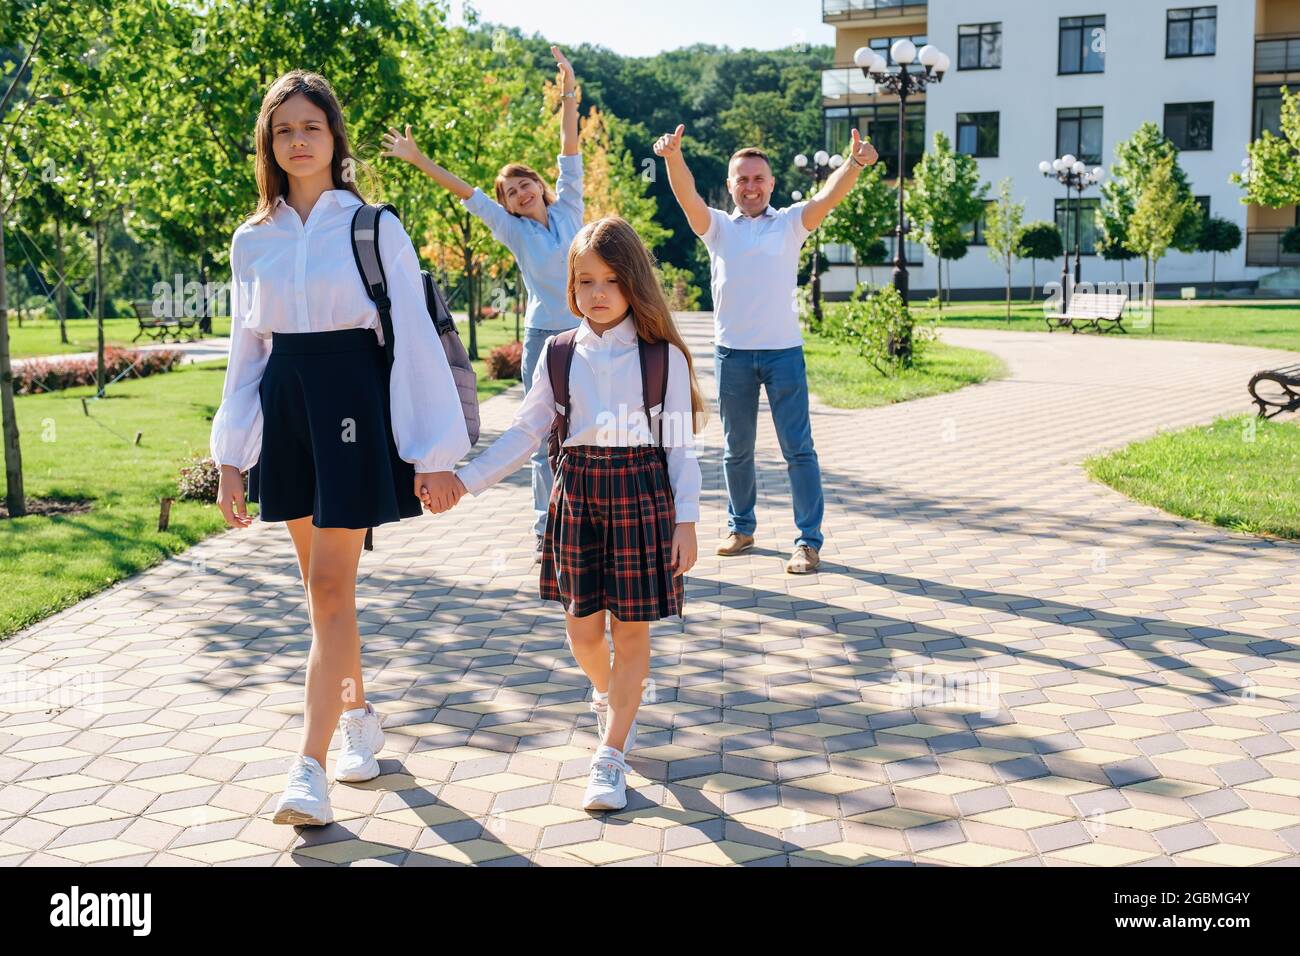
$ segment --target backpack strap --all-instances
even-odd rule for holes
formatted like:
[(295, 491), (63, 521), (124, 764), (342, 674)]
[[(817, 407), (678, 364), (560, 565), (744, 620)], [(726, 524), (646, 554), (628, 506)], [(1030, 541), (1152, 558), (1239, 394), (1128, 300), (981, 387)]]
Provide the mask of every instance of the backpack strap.
[(549, 380), (553, 394), (555, 417), (552, 427), (551, 449), (554, 457), (558, 457), (558, 450), (568, 437), (570, 414), (569, 378), (578, 328), (558, 333), (549, 339), (546, 346), (546, 356)]
[(394, 358), (394, 335), (391, 314), (391, 302), (388, 295), (386, 279), (379, 251), (379, 218), (386, 209), (396, 216), (398, 211), (390, 204), (363, 204), (357, 208), (351, 221), (351, 246), (356, 263), (368, 296), (375, 304), (381, 321), (387, 362), (391, 365)]
[(662, 415), (666, 399), (669, 356), (669, 344), (667, 340), (650, 342), (638, 337), (638, 348), (643, 390), (643, 403), (652, 439), (658, 447), (663, 448)]

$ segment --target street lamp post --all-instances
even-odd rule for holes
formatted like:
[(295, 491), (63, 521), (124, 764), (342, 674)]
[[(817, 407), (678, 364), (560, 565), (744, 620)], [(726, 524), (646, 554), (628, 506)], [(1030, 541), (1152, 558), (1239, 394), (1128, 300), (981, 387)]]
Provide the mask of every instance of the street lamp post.
[[(841, 155), (830, 155), (824, 150), (819, 150), (814, 154), (811, 165), (808, 157), (801, 153), (794, 158), (795, 165), (802, 172), (810, 176), (813, 182), (813, 194), (820, 190), (821, 185), (834, 169), (840, 168), (844, 161)], [(819, 267), (820, 241), (820, 225), (814, 233), (813, 244), (812, 277), (811, 281), (812, 291), (813, 325), (815, 330), (821, 328), (822, 317)], [(798, 190), (791, 194), (796, 201), (801, 201), (802, 195)]]
[[(910, 228), (905, 220), (903, 179), (906, 167), (905, 153), (906, 107), (909, 96), (923, 91), (928, 84), (941, 81), (950, 64), (950, 57), (928, 43), (918, 51), (910, 40), (900, 39), (891, 46), (891, 57), (898, 66), (896, 71), (887, 70), (887, 60), (870, 47), (859, 48), (854, 55), (854, 62), (880, 90), (899, 96), (898, 154), (898, 208), (895, 232), (896, 244), (892, 282), (906, 303), (909, 281), (905, 255), (905, 237)], [(907, 68), (915, 59), (923, 68), (914, 71)]]
[[(1069, 153), (1052, 161), (1039, 162), (1039, 171), (1046, 177), (1054, 178), (1066, 187), (1066, 209), (1068, 222), (1070, 195), (1071, 190), (1076, 190), (1077, 197), (1074, 220), (1074, 242), (1075, 262), (1073, 284), (1077, 285), (1081, 280), (1081, 211), (1082, 193), (1085, 188), (1100, 182), (1104, 175), (1104, 170), (1099, 166), (1089, 170), (1084, 162)], [(1067, 312), (1071, 286), (1069, 263), (1070, 254), (1068, 238), (1063, 242), (1064, 250), (1061, 280), (1062, 290), (1062, 313)]]

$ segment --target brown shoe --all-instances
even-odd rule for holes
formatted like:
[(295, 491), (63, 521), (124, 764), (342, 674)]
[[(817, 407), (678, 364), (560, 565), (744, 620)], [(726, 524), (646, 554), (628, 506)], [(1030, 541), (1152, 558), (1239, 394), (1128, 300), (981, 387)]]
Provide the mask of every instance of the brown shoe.
[(750, 551), (754, 545), (754, 536), (737, 532), (730, 532), (727, 537), (718, 547), (716, 553), (725, 556), (736, 556)]
[(798, 545), (789, 561), (785, 564), (785, 570), (792, 574), (808, 574), (817, 570), (820, 565), (820, 558), (818, 550), (808, 545)]

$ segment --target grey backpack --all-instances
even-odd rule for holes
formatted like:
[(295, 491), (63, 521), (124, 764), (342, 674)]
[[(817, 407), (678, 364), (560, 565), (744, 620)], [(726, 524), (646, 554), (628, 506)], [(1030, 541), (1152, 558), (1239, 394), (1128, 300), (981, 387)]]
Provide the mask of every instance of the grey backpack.
[[(443, 347), (459, 396), (460, 405), (471, 446), (477, 442), (480, 430), (476, 374), (456, 329), (455, 323), (441, 291), (428, 271), (421, 270), (427, 309)], [(357, 209), (351, 223), (351, 241), (354, 257), (368, 294), (377, 307), (382, 325), (388, 362), (391, 366), (394, 355), (394, 333), (391, 316), (391, 306), (378, 245), (378, 228), (380, 215), (386, 210), (397, 216), (395, 208), (390, 204), (364, 204)]]

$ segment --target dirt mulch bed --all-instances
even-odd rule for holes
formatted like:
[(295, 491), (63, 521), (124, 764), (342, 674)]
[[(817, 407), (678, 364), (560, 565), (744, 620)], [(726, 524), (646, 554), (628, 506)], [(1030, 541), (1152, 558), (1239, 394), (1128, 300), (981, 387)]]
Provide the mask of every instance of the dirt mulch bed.
[[(92, 501), (84, 499), (59, 499), (34, 497), (26, 500), (27, 516), (38, 515), (43, 516), (77, 514), (89, 512), (92, 506)], [(0, 521), (11, 517), (4, 501), (0, 498)]]

